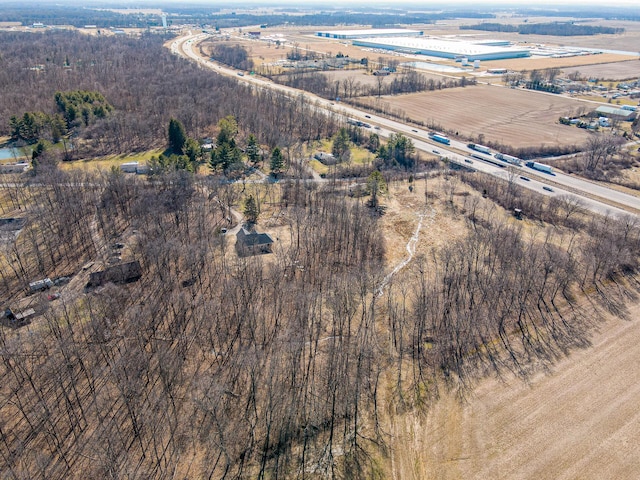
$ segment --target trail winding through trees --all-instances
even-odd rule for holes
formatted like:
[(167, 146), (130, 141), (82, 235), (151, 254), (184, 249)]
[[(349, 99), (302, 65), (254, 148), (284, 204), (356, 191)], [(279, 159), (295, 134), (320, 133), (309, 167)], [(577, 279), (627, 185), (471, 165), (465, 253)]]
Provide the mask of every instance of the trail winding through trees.
[(414, 256), (417, 243), (419, 238), (419, 234), (422, 227), (423, 222), (426, 216), (432, 223), (435, 217), (436, 211), (431, 206), (431, 210), (428, 214), (424, 211), (418, 215), (419, 221), (413, 234), (407, 243), (406, 248), (409, 255), (401, 261), (390, 273), (386, 275), (377, 290), (377, 296), (381, 296), (385, 288), (389, 283), (395, 274), (396, 274), (412, 261)]

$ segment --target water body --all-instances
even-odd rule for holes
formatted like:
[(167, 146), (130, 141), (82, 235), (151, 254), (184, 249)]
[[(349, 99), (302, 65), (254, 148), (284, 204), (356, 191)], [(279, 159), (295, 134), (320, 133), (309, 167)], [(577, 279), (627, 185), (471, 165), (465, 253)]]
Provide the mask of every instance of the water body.
[(28, 160), (21, 151), (20, 149), (10, 148), (0, 148), (0, 160), (18, 160), (16, 161), (24, 160)]
[(427, 70), (445, 73), (454, 73), (467, 72), (471, 73), (471, 70), (461, 68), (452, 66), (438, 64), (429, 62), (418, 61), (416, 62), (411, 62), (403, 63), (402, 65), (424, 70)]

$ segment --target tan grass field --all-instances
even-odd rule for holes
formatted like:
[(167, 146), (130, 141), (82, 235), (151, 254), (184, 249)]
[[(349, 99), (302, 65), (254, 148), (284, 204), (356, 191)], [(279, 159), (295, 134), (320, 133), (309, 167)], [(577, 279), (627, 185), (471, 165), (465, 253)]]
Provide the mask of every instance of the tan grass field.
[[(588, 110), (596, 107), (592, 104), (565, 97), (538, 92), (487, 85), (479, 85), (470, 87), (445, 89), (437, 91), (382, 98), (383, 102), (387, 102), (395, 109), (402, 110), (409, 118), (429, 124), (433, 123), (441, 125), (444, 129), (471, 138), (475, 138), (482, 133), (487, 140), (524, 147), (546, 145), (562, 145), (583, 144), (587, 139), (589, 134), (581, 129), (560, 125), (557, 120), (561, 116), (573, 115), (581, 109)], [(379, 100), (372, 98), (368, 100), (373, 104)]]
[(636, 57), (614, 54), (605, 53), (594, 55), (569, 57), (565, 58), (556, 58), (536, 57), (500, 60), (481, 62), (482, 69), (489, 68), (505, 68), (517, 71), (538, 69), (561, 68), (561, 69), (586, 65), (593, 65), (606, 64), (618, 62), (635, 61), (640, 64)]
[(396, 448), (392, 448), (389, 477), (409, 480), (490, 479), (495, 480), (534, 479), (547, 480), (570, 479), (592, 480), (607, 479), (628, 480), (637, 479), (640, 471), (640, 458), (637, 447), (640, 443), (640, 370), (637, 365), (640, 354), (640, 304), (636, 303), (629, 310), (626, 320), (605, 316), (589, 348), (572, 352), (545, 374), (539, 374), (528, 382), (510, 377), (485, 379), (464, 403), (450, 395), (444, 395), (423, 419), (410, 415), (397, 415), (389, 428)]
[(163, 153), (163, 149), (157, 149), (144, 152), (129, 154), (112, 155), (106, 157), (92, 158), (85, 160), (79, 160), (67, 162), (61, 162), (59, 167), (63, 170), (72, 170), (76, 169), (91, 170), (102, 170), (106, 171), (113, 167), (119, 167), (121, 164), (129, 162), (139, 162), (144, 163), (151, 159), (152, 156), (158, 156)]
[(568, 74), (576, 71), (584, 76), (597, 78), (603, 81), (616, 81), (640, 78), (640, 63), (637, 59), (623, 62), (599, 64), (586, 66), (566, 68), (563, 73)]

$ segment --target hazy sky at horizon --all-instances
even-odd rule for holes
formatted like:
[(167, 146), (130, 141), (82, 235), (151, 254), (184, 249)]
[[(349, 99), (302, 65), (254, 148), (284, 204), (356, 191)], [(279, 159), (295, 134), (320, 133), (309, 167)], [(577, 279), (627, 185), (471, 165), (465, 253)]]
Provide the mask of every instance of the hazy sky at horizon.
[(0, 5), (5, 4), (51, 4), (64, 5), (111, 6), (115, 8), (138, 8), (143, 7), (150, 8), (171, 5), (209, 5), (213, 7), (232, 7), (245, 8), (251, 5), (270, 6), (297, 6), (303, 9), (312, 6), (333, 6), (347, 8), (351, 5), (400, 8), (409, 6), (418, 7), (422, 10), (433, 10), (444, 9), (452, 5), (458, 6), (463, 5), (475, 8), (481, 8), (485, 6), (504, 6), (528, 8), (562, 6), (606, 9), (610, 7), (635, 7), (639, 5), (639, 0), (613, 0), (605, 2), (601, 0), (493, 0), (485, 1), (455, 0), (438, 1), (410, 0), (350, 0), (346, 2), (338, 0), (313, 0), (309, 1), (295, 0), (242, 0), (238, 1), (226, 0), (132, 0), (26, 0), (19, 1), (13, 0), (0, 0)]

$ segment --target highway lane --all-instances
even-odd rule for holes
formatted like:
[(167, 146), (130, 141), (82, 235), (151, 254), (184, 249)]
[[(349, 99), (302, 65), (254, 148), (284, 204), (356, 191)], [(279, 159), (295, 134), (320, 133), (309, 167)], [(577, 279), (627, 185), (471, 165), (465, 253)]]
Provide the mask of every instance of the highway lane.
[[(474, 158), (472, 164), (465, 162), (465, 158), (476, 152), (468, 147), (466, 143), (452, 139), (448, 146), (429, 139), (429, 130), (415, 127), (352, 107), (319, 97), (310, 93), (275, 83), (270, 80), (212, 62), (193, 51), (193, 46), (210, 35), (201, 33), (178, 38), (171, 45), (171, 52), (184, 56), (217, 73), (229, 76), (235, 76), (239, 80), (263, 88), (270, 88), (291, 96), (303, 95), (320, 108), (362, 121), (373, 126), (367, 129), (385, 137), (397, 132), (411, 138), (417, 150), (432, 154), (436, 154), (470, 166), (480, 171), (512, 181), (523, 187), (548, 196), (567, 195), (579, 198), (587, 208), (598, 213), (619, 215), (629, 213), (640, 214), (640, 198), (570, 175), (559, 172), (551, 175), (525, 167), (510, 167), (511, 170), (518, 170), (519, 174), (510, 174), (507, 170)], [(530, 181), (522, 180), (520, 176), (528, 177)], [(553, 190), (544, 190), (544, 186), (549, 186)]]

